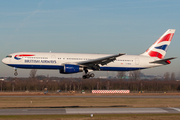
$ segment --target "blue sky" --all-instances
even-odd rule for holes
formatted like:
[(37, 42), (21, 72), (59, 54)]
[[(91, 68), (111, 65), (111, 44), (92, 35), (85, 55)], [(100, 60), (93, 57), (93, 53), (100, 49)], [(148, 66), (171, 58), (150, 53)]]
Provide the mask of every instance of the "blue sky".
[[(171, 65), (141, 71), (146, 74), (162, 75), (166, 72), (171, 72), (180, 73), (180, 65), (179, 60), (180, 54), (179, 49), (180, 39), (180, 1), (176, 0), (134, 0), (80, 0), (31, 0), (27, 1), (21, 0), (13, 1), (15, 0), (1, 0), (0, 9), (0, 59), (2, 59), (8, 54), (16, 52), (27, 51), (47, 52), (52, 51), (52, 52), (85, 53), (110, 53), (114, 54), (121, 53), (133, 54), (134, 55), (143, 53), (148, 48), (168, 29), (176, 29), (176, 31), (165, 58), (177, 56), (177, 60), (173, 60)], [(13, 68), (7, 66), (0, 62), (0, 76), (13, 76), (14, 71)], [(57, 71), (43, 70), (39, 70), (37, 74), (48, 74), (51, 76), (62, 76)], [(29, 77), (29, 70), (19, 70), (19, 76), (25, 77)], [(106, 75), (106, 72), (101, 72), (98, 74)], [(114, 76), (116, 73), (112, 73)]]

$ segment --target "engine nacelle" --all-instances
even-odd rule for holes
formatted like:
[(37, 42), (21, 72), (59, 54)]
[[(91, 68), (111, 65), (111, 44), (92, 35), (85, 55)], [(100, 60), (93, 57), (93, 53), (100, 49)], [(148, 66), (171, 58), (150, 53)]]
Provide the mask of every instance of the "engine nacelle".
[(69, 64), (65, 64), (64, 67), (64, 69), (60, 70), (60, 73), (67, 74), (76, 73), (84, 71), (83, 70), (83, 68), (78, 65)]

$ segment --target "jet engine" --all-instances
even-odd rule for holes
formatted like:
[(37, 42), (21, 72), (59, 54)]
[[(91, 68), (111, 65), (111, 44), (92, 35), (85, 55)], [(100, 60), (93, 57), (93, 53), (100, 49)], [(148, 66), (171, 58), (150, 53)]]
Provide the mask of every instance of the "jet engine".
[(60, 73), (65, 74), (69, 74), (74, 73), (83, 72), (83, 68), (81, 66), (77, 65), (69, 64), (65, 64), (63, 69), (60, 70)]

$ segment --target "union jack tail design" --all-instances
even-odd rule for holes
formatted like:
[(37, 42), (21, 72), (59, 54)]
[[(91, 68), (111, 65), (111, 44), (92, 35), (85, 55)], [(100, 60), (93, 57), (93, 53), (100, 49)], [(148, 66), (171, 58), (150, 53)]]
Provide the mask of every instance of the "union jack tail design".
[(153, 45), (142, 54), (140, 54), (146, 56), (155, 57), (161, 59), (163, 59), (164, 58), (169, 45), (170, 45), (170, 43), (175, 32), (175, 29), (168, 29)]

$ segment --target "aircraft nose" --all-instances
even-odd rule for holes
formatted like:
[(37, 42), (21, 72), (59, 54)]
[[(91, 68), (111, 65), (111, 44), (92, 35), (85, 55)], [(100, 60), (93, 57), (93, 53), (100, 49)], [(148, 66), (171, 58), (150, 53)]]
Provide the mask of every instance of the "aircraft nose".
[(5, 65), (7, 63), (7, 59), (5, 57), (3, 60), (2, 58), (2, 61)]

